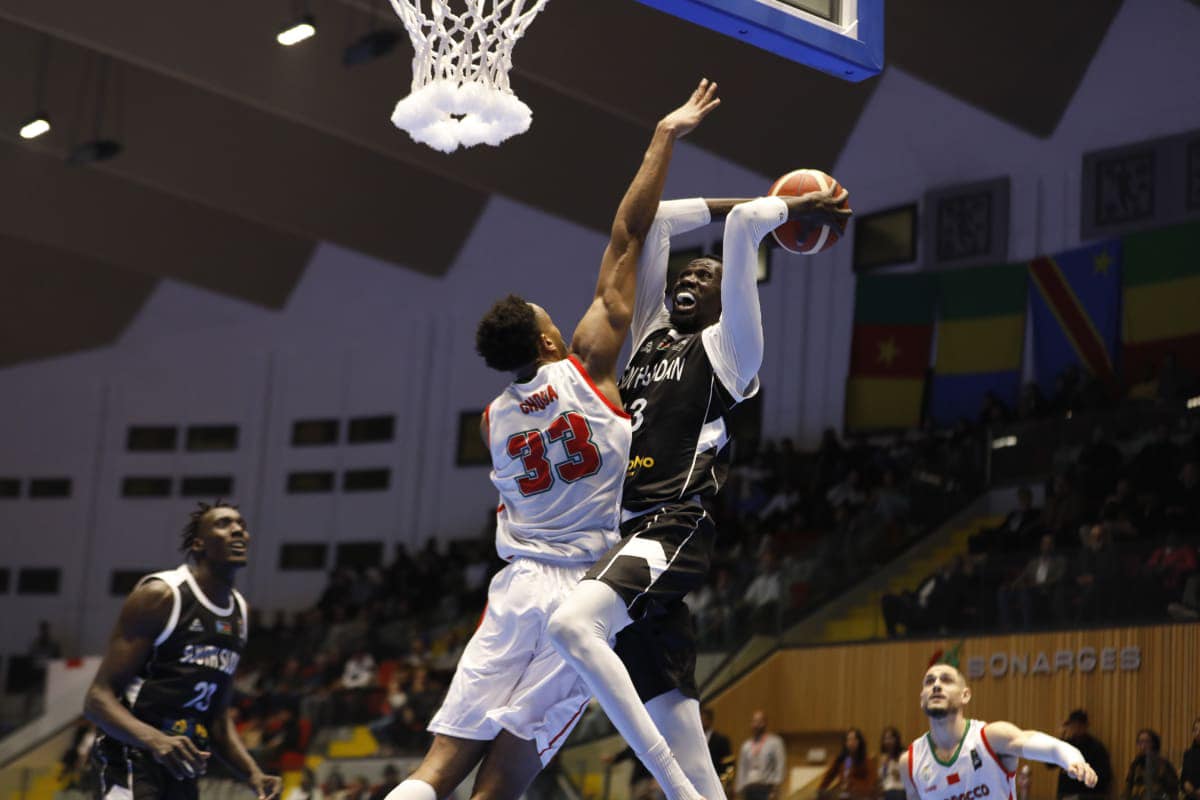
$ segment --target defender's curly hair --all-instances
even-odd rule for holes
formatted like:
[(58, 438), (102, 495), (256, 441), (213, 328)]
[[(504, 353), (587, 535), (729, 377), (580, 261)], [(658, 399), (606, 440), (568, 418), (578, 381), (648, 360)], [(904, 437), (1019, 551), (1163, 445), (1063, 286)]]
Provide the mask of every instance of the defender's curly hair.
[(538, 340), (539, 332), (534, 311), (527, 301), (517, 295), (511, 294), (495, 303), (479, 322), (476, 333), (476, 350), (488, 366), (499, 371), (512, 371), (535, 361), (538, 356)]
[(212, 505), (202, 502), (197, 503), (197, 509), (189, 513), (189, 520), (183, 529), (180, 550), (185, 553), (189, 553), (193, 544), (198, 538), (200, 522), (208, 511), (217, 508), (227, 508), (238, 510), (238, 506), (228, 503), (218, 498)]

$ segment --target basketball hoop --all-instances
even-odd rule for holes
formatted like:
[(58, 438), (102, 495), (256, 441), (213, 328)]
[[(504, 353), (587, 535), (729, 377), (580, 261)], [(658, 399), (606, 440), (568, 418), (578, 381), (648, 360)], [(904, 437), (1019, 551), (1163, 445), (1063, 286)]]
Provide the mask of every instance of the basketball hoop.
[(391, 117), (393, 124), (409, 133), (413, 140), (446, 153), (483, 143), (495, 145), (530, 128), (532, 110), (514, 95), (509, 85), (512, 48), (549, 0), (389, 0), (407, 30), (414, 48), (412, 93), (398, 102)]

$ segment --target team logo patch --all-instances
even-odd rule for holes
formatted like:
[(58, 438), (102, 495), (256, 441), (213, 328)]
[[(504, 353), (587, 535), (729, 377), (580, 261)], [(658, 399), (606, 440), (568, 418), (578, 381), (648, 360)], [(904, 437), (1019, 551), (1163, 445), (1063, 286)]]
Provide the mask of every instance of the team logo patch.
[(234, 631), (233, 624), (228, 621), (217, 620), (215, 624), (217, 634), (233, 635)]
[(972, 748), (970, 751), (970, 755), (973, 768), (978, 771), (982, 766), (982, 760), (976, 748)]
[(200, 619), (196, 618), (191, 623), (187, 629), (191, 632), (203, 632), (205, 629), (203, 624)]

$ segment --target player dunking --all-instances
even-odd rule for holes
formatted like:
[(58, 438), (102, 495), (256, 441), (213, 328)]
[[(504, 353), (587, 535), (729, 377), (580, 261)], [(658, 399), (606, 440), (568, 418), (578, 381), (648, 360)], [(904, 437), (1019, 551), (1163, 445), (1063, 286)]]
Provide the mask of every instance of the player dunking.
[(568, 345), (546, 311), (514, 295), (496, 303), (478, 324), (476, 347), (490, 367), (513, 374), (513, 382), (486, 408), (481, 431), (492, 457), (491, 478), (500, 494), (497, 523), (497, 551), (509, 564), (492, 579), (484, 619), (463, 653), (443, 704), (429, 724), (435, 740), (417, 771), (390, 792), (387, 800), (434, 800), (448, 796), (481, 760), (472, 797), (515, 800), (560, 747), (591, 698), (586, 685), (548, 643), (544, 628), (553, 612), (591, 566), (619, 537), (620, 492), (628, 457), (631, 428), (617, 389), (616, 364), (632, 316), (639, 256), (660, 198), (675, 140), (692, 130), (718, 103), (715, 85), (703, 80), (687, 102), (659, 122), (642, 164), (617, 210), (592, 301)]
[[(671, 800), (723, 797), (723, 790), (708, 753), (694, 681), (695, 648), (688, 611), (681, 598), (707, 579), (715, 531), (703, 502), (717, 493), (725, 479), (730, 453), (729, 414), (735, 405), (758, 391), (757, 373), (763, 356), (763, 334), (756, 280), (757, 251), (762, 237), (789, 218), (842, 224), (852, 212), (838, 207), (847, 196), (826, 191), (798, 197), (769, 197), (750, 200), (681, 200), (662, 203), (644, 250), (632, 330), (635, 349), (621, 382), (621, 392), (634, 424), (631, 457), (623, 494), (622, 540), (591, 571), (550, 622), (555, 645), (585, 678), (612, 721), (643, 760), (654, 754), (644, 749), (661, 734), (691, 782), (663, 787)], [(694, 260), (667, 286), (670, 237), (725, 216), (723, 263), (710, 257)]]
[(1039, 731), (1023, 730), (1008, 722), (985, 722), (964, 718), (964, 710), (971, 698), (971, 691), (961, 673), (951, 664), (934, 664), (924, 675), (920, 696), (921, 707), (931, 721), (928, 734), (914, 741), (901, 757), (900, 766), (908, 800), (953, 800), (984, 797), (1001, 799), (1015, 797), (1014, 776), (1019, 758), (1055, 764), (1090, 788), (1096, 786), (1097, 776), (1078, 749), (1068, 743)]
[(242, 745), (229, 712), (233, 677), (247, 640), (247, 610), (245, 600), (233, 586), (235, 573), (247, 564), (249, 532), (237, 507), (219, 502), (212, 506), (201, 503), (184, 529), (182, 547), (189, 561), (176, 569), (145, 576), (126, 599), (106, 652), (85, 700), (84, 714), (101, 729), (91, 755), (99, 771), (99, 796), (105, 800), (195, 800), (198, 795), (196, 779), (205, 772), (209, 756), (215, 753), (242, 775), (261, 800), (277, 796), (281, 779), (264, 774)]

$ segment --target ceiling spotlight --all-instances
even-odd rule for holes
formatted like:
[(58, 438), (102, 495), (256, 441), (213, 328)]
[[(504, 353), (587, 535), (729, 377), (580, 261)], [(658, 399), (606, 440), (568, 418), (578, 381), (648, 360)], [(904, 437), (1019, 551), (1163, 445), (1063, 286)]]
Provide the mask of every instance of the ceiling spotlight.
[(392, 51), (400, 40), (400, 36), (395, 30), (379, 29), (370, 31), (348, 46), (344, 50), (342, 62), (346, 66), (353, 66), (363, 64), (383, 56)]
[(314, 36), (316, 32), (314, 18), (307, 14), (300, 17), (284, 28), (280, 30), (276, 38), (280, 45), (291, 46)]
[(40, 113), (35, 115), (24, 123), (20, 129), (20, 136), (24, 139), (33, 139), (44, 134), (50, 130), (50, 124), (47, 114)]

